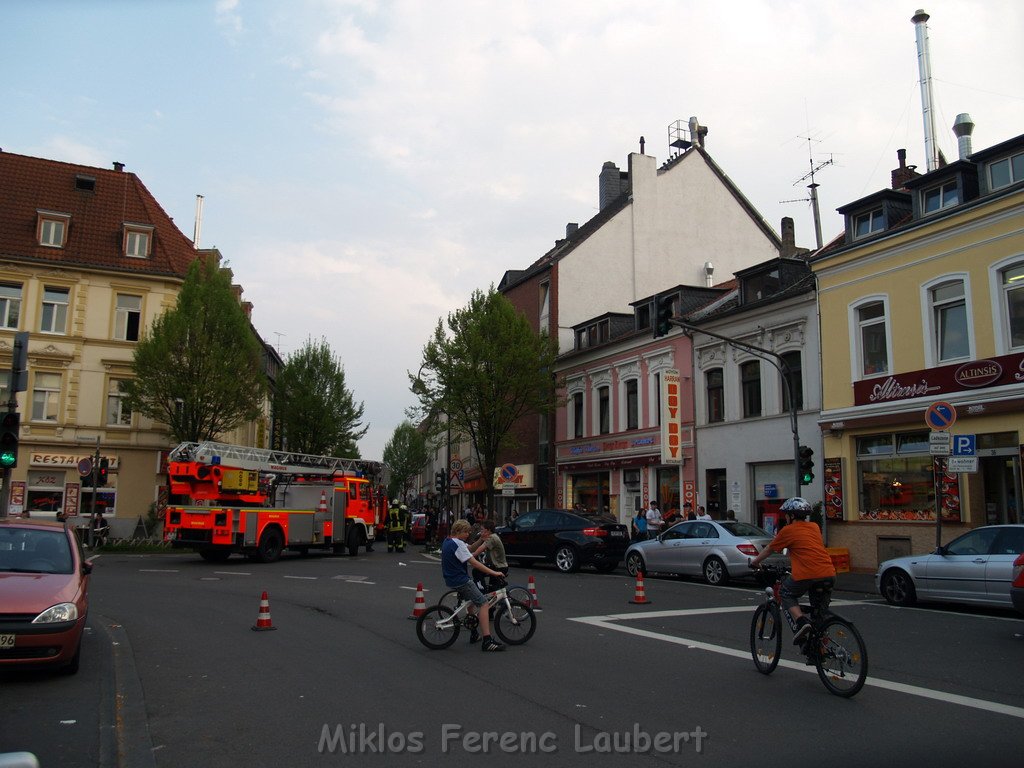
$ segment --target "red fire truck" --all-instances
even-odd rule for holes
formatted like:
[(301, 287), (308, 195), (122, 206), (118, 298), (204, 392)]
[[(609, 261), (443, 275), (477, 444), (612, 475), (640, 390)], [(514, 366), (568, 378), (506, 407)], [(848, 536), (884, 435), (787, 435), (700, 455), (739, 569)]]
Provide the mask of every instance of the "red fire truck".
[(263, 562), (275, 562), (286, 548), (302, 552), (320, 550), (355, 555), (362, 545), (371, 552), (377, 524), (382, 520), (388, 502), (382, 491), (384, 466), (379, 462), (310, 455), (210, 442), (182, 443), (169, 454), (170, 494), (189, 497), (189, 506), (169, 505), (164, 518), (164, 540), (176, 548), (193, 548), (207, 561), (223, 561), (235, 552)]

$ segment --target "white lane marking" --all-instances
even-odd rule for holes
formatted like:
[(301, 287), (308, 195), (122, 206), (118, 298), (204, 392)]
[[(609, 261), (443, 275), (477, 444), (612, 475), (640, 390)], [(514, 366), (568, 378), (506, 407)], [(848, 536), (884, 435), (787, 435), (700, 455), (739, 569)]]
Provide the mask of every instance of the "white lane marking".
[(253, 575), (249, 572), (232, 572), (214, 571), (215, 574), (222, 575), (228, 575), (249, 576)]
[(368, 581), (366, 576), (350, 575), (337, 575), (332, 577), (332, 580), (342, 580), (348, 583), (374, 585), (376, 582)]
[(208, 576), (204, 577), (200, 577), (200, 580), (211, 581), (218, 581), (221, 579), (220, 578), (212, 576)]
[(303, 576), (283, 575), (283, 578), (287, 579), (304, 580), (316, 580), (320, 577), (310, 576)]
[[(417, 587), (404, 586), (400, 586), (401, 589), (416, 591)], [(431, 590), (427, 588), (423, 588), (423, 592), (427, 592)]]
[[(624, 625), (619, 621), (676, 616), (689, 616), (718, 613), (749, 612), (749, 607), (725, 607), (727, 608), (696, 609), (570, 618), (569, 620), (597, 627), (662, 641), (741, 659), (750, 660), (750, 650), (741, 650)], [(1024, 708), (877, 678), (869, 676), (864, 685), (1009, 716), (1024, 719)], [(802, 663), (781, 659), (779, 665), (793, 670), (817, 674), (816, 668)], [(832, 605), (847, 604), (858, 604), (860, 601), (834, 601)]]

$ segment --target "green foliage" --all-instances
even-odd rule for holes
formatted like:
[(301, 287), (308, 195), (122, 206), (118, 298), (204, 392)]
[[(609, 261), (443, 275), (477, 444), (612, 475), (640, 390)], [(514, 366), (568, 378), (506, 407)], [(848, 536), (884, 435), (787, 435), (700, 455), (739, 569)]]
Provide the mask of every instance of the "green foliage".
[(512, 430), (517, 420), (527, 414), (553, 413), (558, 403), (557, 386), (553, 371), (557, 350), (556, 343), (545, 334), (537, 334), (523, 315), (492, 286), (487, 293), (475, 291), (466, 307), (448, 314), (447, 323), (439, 320), (433, 336), (424, 348), (422, 365), (417, 376), (410, 375), (411, 390), (419, 399), (419, 414), (435, 435), (450, 426), (452, 433), (470, 439), (489, 492), (493, 492), (493, 472), (500, 451), (514, 446)]
[(390, 470), (390, 477), (388, 485), (388, 498), (404, 498), (412, 483), (412, 479), (421, 471), (428, 461), (429, 455), (425, 435), (421, 432), (409, 421), (405, 421), (395, 428), (392, 436), (384, 447), (383, 460)]
[(302, 453), (360, 458), (357, 442), (369, 429), (361, 424), (364, 411), (363, 404), (355, 402), (352, 392), (346, 387), (344, 370), (339, 358), (334, 355), (325, 339), (315, 342), (308, 338), (303, 347), (289, 356), (277, 379), (277, 413), (283, 427), (289, 450)]
[(259, 417), (266, 390), (266, 381), (261, 364), (262, 348), (232, 288), (229, 273), (221, 268), (215, 258), (196, 259), (190, 267), (174, 308), (161, 315), (137, 343), (133, 361), (133, 379), (122, 384), (127, 407), (167, 426), (175, 441), (201, 441), (216, 438), (241, 424)]

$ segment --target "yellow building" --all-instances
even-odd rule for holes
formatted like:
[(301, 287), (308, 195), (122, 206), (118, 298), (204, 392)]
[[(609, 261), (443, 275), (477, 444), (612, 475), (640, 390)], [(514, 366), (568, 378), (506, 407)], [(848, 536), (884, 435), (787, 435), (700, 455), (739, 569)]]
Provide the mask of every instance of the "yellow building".
[[(1024, 135), (974, 154), (962, 139), (960, 159), (921, 176), (907, 166), (901, 149), (892, 187), (839, 208), (846, 221), (843, 242), (825, 249), (811, 262), (818, 281), (823, 395), (820, 423), (824, 438), (823, 482), (828, 545), (849, 548), (853, 569), (872, 569), (888, 557), (927, 551), (974, 526), (1021, 521), (1021, 445), (1024, 434), (1024, 218)], [(978, 471), (956, 472), (936, 461), (931, 432), (951, 432), (954, 451), (963, 453), (962, 469), (973, 444)]]
[[(160, 314), (174, 306), (187, 269), (198, 253), (136, 176), (115, 162), (113, 169), (101, 169), (0, 152), (0, 321), (0, 396), (5, 404), (10, 396), (10, 373), (15, 333), (28, 332), (26, 390), (16, 395), (21, 424), (17, 467), (12, 472), (10, 513), (52, 518), (62, 510), (84, 523), (94, 504), (110, 517), (113, 535), (130, 535), (164, 487), (166, 452), (172, 446), (166, 428), (125, 409), (118, 383), (130, 376), (135, 342)], [(107, 484), (95, 492), (83, 482), (78, 466), (98, 453), (110, 464)], [(267, 439), (267, 428), (248, 425), (231, 437), (252, 445), (258, 436)]]

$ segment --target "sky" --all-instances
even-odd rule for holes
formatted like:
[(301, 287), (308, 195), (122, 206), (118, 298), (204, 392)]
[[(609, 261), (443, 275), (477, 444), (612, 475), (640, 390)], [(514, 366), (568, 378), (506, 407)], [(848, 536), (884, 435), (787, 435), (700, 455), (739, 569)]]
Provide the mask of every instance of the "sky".
[[(137, 175), (189, 238), (194, 234), (197, 195), (204, 195), (200, 246), (219, 248), (253, 307), (253, 325), (286, 358), (310, 339), (326, 339), (344, 367), (347, 385), (364, 408), (369, 431), (359, 444), (363, 458), (377, 458), (414, 399), (407, 384), (438, 321), (514, 269), (525, 269), (564, 236), (567, 222), (582, 224), (598, 213), (598, 175), (605, 160), (625, 168), (642, 135), (659, 164), (669, 158), (669, 126), (695, 115), (708, 129), (706, 150), (775, 230), (785, 215), (795, 220), (797, 245), (815, 246), (806, 175), (814, 167), (825, 242), (842, 231), (836, 208), (888, 186), (901, 147), (913, 166), (926, 167), (914, 14), (919, 6), (884, 0), (746, 0), (726, 4), (686, 0), (512, 0), (498, 3), (466, 0), (1, 0), (0, 10), (0, 144), (2, 151), (109, 168), (115, 160)], [(1012, 0), (921, 0), (927, 13), (938, 146), (949, 160), (958, 156), (951, 125), (960, 111), (972, 115), (976, 150), (1024, 133), (1024, 5)]]

